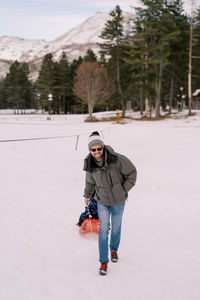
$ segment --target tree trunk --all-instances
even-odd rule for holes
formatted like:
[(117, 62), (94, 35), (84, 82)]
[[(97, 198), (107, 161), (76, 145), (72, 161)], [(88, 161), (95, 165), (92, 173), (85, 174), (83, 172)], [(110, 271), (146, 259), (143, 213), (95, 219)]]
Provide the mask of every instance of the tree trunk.
[(171, 114), (172, 110), (173, 95), (174, 91), (174, 78), (172, 75), (171, 79), (170, 88), (170, 92), (169, 107), (169, 114)]
[(64, 94), (63, 99), (63, 111), (65, 115), (67, 113), (66, 108), (66, 96)]
[(188, 80), (188, 107), (189, 111), (188, 114), (190, 117), (192, 114), (192, 42), (193, 28), (192, 24), (193, 20), (191, 16), (190, 26), (190, 30), (189, 47), (189, 63)]
[(141, 117), (143, 114), (144, 107), (143, 104), (143, 98), (142, 89), (140, 89), (139, 97), (140, 99), (140, 111)]
[(92, 111), (93, 110), (89, 109), (89, 119), (92, 120)]
[[(149, 103), (149, 99), (147, 95), (145, 95), (145, 116), (148, 117), (149, 117), (149, 112), (150, 114), (150, 118), (151, 116)], [(147, 74), (148, 72), (148, 66), (147, 61), (146, 63), (148, 56), (148, 51), (147, 53), (148, 46), (146, 42), (145, 44), (146, 51), (145, 58), (145, 67)], [(148, 86), (148, 79), (146, 79), (145, 82), (146, 86)]]
[(120, 74), (119, 59), (118, 46), (117, 48), (116, 62), (117, 78), (117, 86), (118, 92), (120, 96), (120, 101), (122, 108), (122, 117), (125, 117), (125, 106), (124, 102), (123, 97), (121, 86), (120, 78)]
[(161, 92), (162, 80), (162, 76), (163, 64), (161, 59), (159, 67), (159, 72), (158, 77), (156, 81), (156, 96), (155, 109), (156, 117), (159, 117), (160, 115), (160, 100)]
[(18, 100), (16, 106), (17, 116), (19, 113), (19, 105)]
[(93, 111), (94, 105), (90, 103), (88, 103), (88, 107), (89, 119), (92, 120), (93, 118), (92, 113), (93, 115)]
[(149, 105), (149, 99), (146, 95), (145, 100), (145, 116), (148, 117), (149, 117), (150, 108)]

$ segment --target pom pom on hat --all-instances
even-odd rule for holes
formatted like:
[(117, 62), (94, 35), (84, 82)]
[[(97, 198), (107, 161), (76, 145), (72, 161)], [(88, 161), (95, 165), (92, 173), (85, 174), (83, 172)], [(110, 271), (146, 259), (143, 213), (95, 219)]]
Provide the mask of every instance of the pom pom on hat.
[(89, 150), (90, 150), (92, 146), (97, 145), (101, 145), (99, 146), (104, 147), (104, 144), (102, 139), (97, 131), (93, 132), (92, 133), (89, 137), (88, 146)]

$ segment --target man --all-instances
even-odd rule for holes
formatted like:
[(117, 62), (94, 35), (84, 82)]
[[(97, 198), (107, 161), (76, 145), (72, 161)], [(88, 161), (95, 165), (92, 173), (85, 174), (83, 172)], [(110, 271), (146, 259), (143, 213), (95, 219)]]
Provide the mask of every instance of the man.
[(111, 262), (118, 262), (118, 255), (117, 253), (120, 241), (122, 219), (125, 203), (128, 197), (129, 190), (135, 185), (136, 179), (136, 168), (129, 159), (122, 155), (117, 153), (109, 146), (104, 144), (98, 132), (94, 131), (89, 137), (88, 147), (90, 152), (84, 161), (84, 169), (86, 172), (86, 177), (84, 194), (86, 206), (88, 205), (90, 196), (95, 195), (93, 196), (97, 203), (98, 213), (100, 222), (99, 237), (99, 260), (101, 264), (99, 272), (100, 275), (107, 275), (107, 266), (109, 261), (108, 254), (108, 239), (110, 223), (110, 216), (111, 218), (111, 235), (110, 242)]

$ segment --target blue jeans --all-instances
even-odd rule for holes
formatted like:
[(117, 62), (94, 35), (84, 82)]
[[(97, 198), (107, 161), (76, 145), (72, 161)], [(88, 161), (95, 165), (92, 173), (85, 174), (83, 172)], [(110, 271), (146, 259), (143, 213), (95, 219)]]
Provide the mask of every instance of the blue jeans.
[(110, 247), (110, 251), (118, 251), (119, 243), (120, 243), (121, 231), (122, 218), (125, 204), (125, 202), (115, 206), (108, 206), (104, 205), (99, 202), (97, 202), (98, 213), (100, 222), (99, 237), (99, 259), (100, 263), (106, 262), (107, 263), (109, 262), (108, 253), (108, 240), (110, 221), (110, 215), (111, 217), (111, 230)]

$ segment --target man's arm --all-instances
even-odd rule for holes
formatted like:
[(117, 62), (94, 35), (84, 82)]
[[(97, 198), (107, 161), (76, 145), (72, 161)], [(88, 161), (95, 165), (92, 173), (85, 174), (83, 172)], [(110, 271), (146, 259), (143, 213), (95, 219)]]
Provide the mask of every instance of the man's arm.
[(84, 195), (85, 199), (84, 200), (86, 205), (90, 204), (89, 203), (90, 198), (93, 194), (95, 189), (95, 182), (92, 176), (91, 172), (86, 171), (85, 184)]
[(122, 155), (120, 159), (121, 163), (121, 167), (120, 172), (124, 175), (125, 179), (123, 185), (123, 187), (127, 193), (130, 191), (130, 190), (135, 184), (137, 176), (137, 172), (136, 168), (130, 160), (126, 157)]

